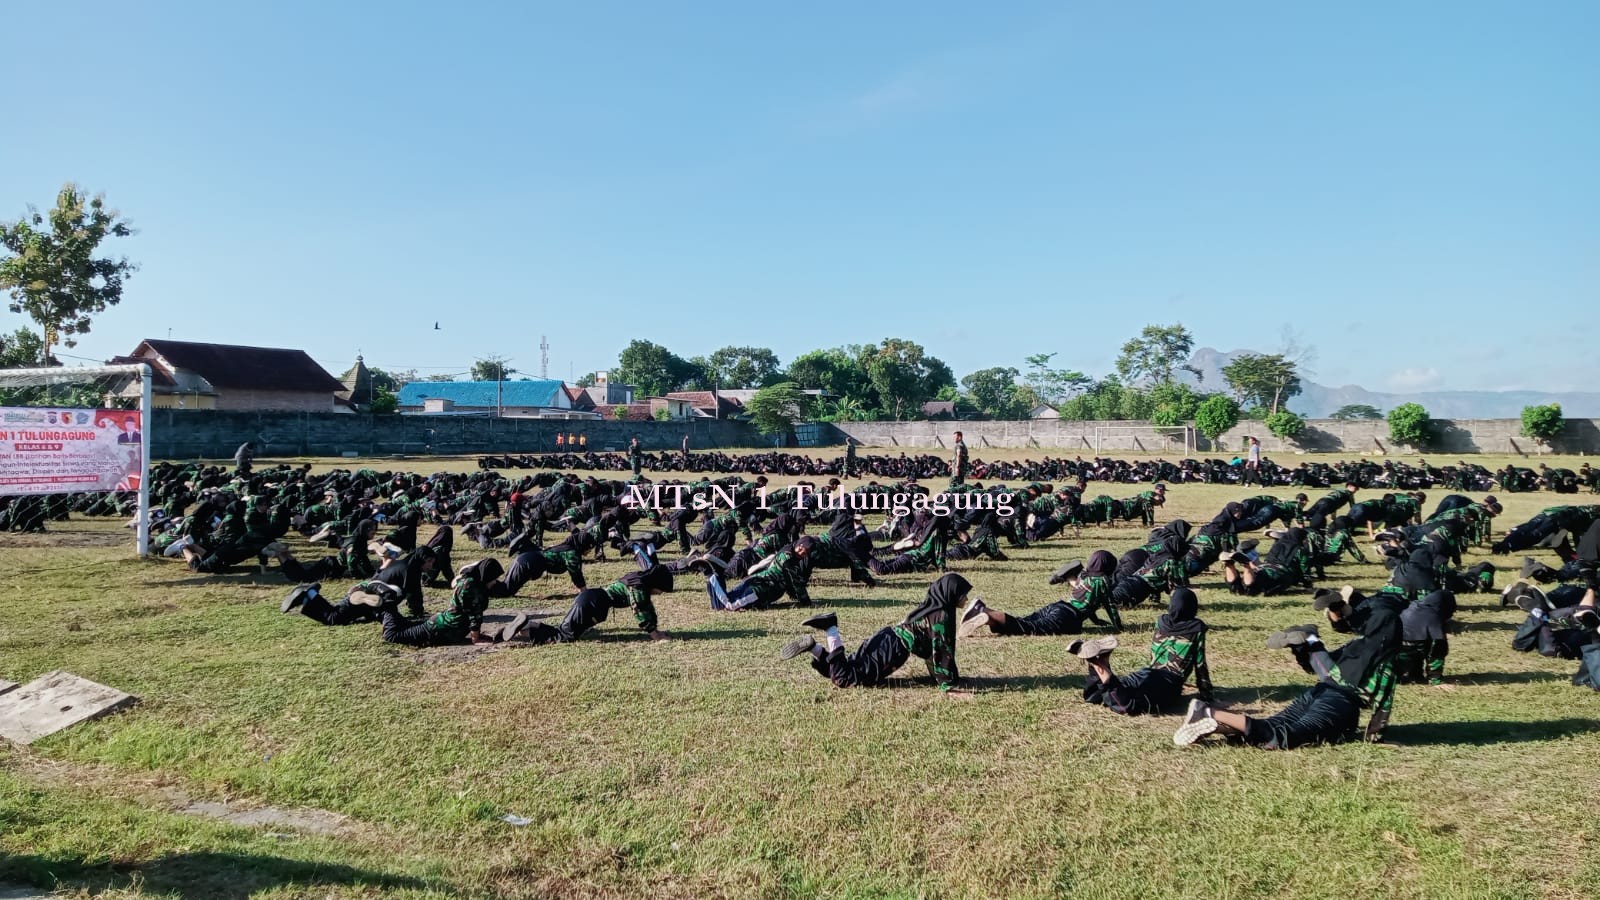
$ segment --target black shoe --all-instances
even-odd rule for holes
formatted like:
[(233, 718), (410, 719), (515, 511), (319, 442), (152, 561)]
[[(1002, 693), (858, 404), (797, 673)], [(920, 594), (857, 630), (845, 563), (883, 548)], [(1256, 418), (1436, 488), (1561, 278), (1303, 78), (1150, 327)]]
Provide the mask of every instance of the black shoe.
[(1080, 560), (1075, 560), (1064, 565), (1054, 572), (1049, 579), (1049, 584), (1054, 585), (1066, 583), (1084, 570), (1085, 564)]
[(1525, 589), (1516, 596), (1514, 602), (1517, 607), (1525, 612), (1531, 613), (1535, 610), (1548, 610), (1548, 605), (1542, 593), (1529, 589)]
[(800, 624), (804, 627), (825, 631), (831, 628), (838, 627), (837, 614), (833, 612), (827, 612), (815, 615), (803, 620)]
[(780, 660), (788, 660), (810, 651), (817, 646), (816, 641), (809, 635), (801, 635), (790, 640), (780, 649)]
[(1592, 630), (1600, 630), (1600, 613), (1591, 607), (1580, 607), (1577, 612), (1573, 615), (1573, 619), (1582, 625)]
[(297, 609), (305, 603), (309, 596), (318, 592), (322, 586), (319, 582), (310, 584), (301, 584), (296, 586), (285, 599), (280, 606), (280, 612), (286, 614)]

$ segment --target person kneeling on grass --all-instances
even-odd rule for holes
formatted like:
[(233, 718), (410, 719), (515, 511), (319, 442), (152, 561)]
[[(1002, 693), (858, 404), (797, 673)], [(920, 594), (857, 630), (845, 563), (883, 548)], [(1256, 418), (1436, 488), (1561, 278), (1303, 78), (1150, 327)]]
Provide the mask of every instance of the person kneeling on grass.
[(1150, 650), (1151, 665), (1123, 676), (1117, 676), (1110, 667), (1110, 653), (1119, 645), (1116, 637), (1106, 637), (1069, 643), (1067, 651), (1087, 661), (1089, 670), (1083, 693), (1085, 702), (1102, 704), (1113, 711), (1123, 715), (1152, 714), (1174, 709), (1181, 702), (1184, 683), (1193, 675), (1200, 703), (1209, 703), (1213, 695), (1206, 655), (1206, 624), (1197, 617), (1198, 599), (1189, 588), (1177, 588), (1171, 594), (1168, 612), (1157, 619)]
[(812, 572), (810, 556), (816, 544), (815, 538), (806, 535), (790, 546), (780, 550), (764, 564), (758, 564), (752, 574), (730, 591), (723, 586), (721, 577), (712, 567), (713, 557), (703, 556), (692, 560), (689, 566), (706, 574), (710, 606), (713, 611), (737, 611), (767, 608), (787, 594), (793, 597), (797, 606), (806, 607), (812, 605), (807, 588)]
[(943, 691), (953, 691), (959, 684), (960, 678), (955, 659), (956, 635), (956, 610), (964, 603), (972, 585), (962, 576), (952, 573), (941, 576), (931, 585), (924, 601), (899, 624), (881, 629), (852, 653), (846, 653), (835, 613), (818, 614), (803, 621), (801, 625), (824, 632), (824, 643), (820, 644), (809, 634), (790, 640), (780, 651), (780, 658), (786, 660), (808, 653), (813, 669), (831, 680), (837, 688), (879, 686), (913, 656), (926, 660), (929, 672)]
[(462, 566), (452, 584), (452, 598), (450, 608), (425, 620), (409, 619), (398, 612), (398, 595), (380, 607), (379, 617), (383, 627), (384, 642), (420, 647), (446, 645), (492, 643), (493, 639), (481, 633), (483, 616), (488, 604), (488, 584), (501, 577), (503, 569), (497, 559), (484, 559), (474, 563)]
[(502, 634), (502, 640), (510, 641), (522, 636), (535, 644), (565, 643), (577, 640), (584, 632), (607, 619), (611, 609), (629, 607), (633, 610), (638, 627), (656, 641), (668, 640), (668, 635), (658, 629), (657, 614), (651, 598), (656, 594), (672, 592), (674, 588), (674, 574), (663, 565), (658, 564), (646, 571), (633, 571), (602, 588), (584, 589), (578, 593), (567, 615), (559, 626), (529, 622), (526, 615), (518, 615)]
[(1104, 610), (1114, 634), (1122, 629), (1120, 613), (1112, 598), (1111, 577), (1117, 565), (1117, 559), (1108, 551), (1100, 550), (1091, 555), (1087, 564), (1071, 564), (1058, 572), (1071, 578), (1073, 570), (1077, 570), (1070, 597), (1053, 602), (1026, 616), (1015, 616), (989, 608), (982, 599), (974, 599), (961, 618), (958, 634), (963, 638), (970, 637), (986, 626), (991, 634), (1010, 636), (1035, 636), (1081, 634), (1085, 623), (1104, 624), (1098, 614)]
[(1301, 666), (1318, 677), (1318, 683), (1273, 717), (1259, 718), (1222, 710), (1200, 700), (1192, 701), (1184, 722), (1173, 736), (1177, 746), (1191, 745), (1214, 731), (1260, 749), (1292, 749), (1313, 744), (1345, 742), (1358, 731), (1361, 708), (1372, 710), (1364, 738), (1378, 743), (1391, 714), (1395, 687), (1394, 662), (1402, 643), (1401, 602), (1388, 594), (1368, 598), (1357, 615), (1361, 635), (1331, 653), (1321, 642), (1315, 625), (1299, 626), (1272, 634), (1266, 643), (1270, 649), (1291, 648)]
[(1512, 648), (1522, 652), (1537, 651), (1546, 658), (1581, 659), (1580, 667), (1572, 679), (1572, 684), (1600, 690), (1600, 611), (1596, 610), (1594, 593), (1573, 585), (1562, 586), (1546, 594), (1539, 589), (1520, 581), (1508, 587), (1506, 593), (1518, 607), (1528, 613), (1528, 617), (1513, 637)]

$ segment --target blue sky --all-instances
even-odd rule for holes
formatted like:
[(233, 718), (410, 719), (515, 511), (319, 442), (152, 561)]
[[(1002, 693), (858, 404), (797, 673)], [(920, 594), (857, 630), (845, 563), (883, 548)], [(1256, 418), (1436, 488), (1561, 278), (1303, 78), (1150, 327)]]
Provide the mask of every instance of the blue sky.
[(34, 3), (8, 9), (0, 216), (50, 203), (63, 180), (104, 192), (141, 230), (119, 248), (141, 264), (120, 307), (103, 315), (74, 354), (103, 359), (153, 336), (304, 348), (337, 374), (358, 352), (384, 368), (460, 372), (477, 356), (497, 352), (536, 374), (540, 334), (548, 335), (553, 378), (608, 366), (630, 338), (651, 338), (688, 357), (730, 344), (771, 346), (783, 360), (810, 349), (898, 336), (918, 340), (961, 374), (1042, 351), (1091, 374), (1109, 371), (1119, 344), (1148, 322), (1183, 321), (1210, 347), (1275, 349), (1286, 324), (1317, 349), (1313, 380), (1377, 388), (1594, 388), (1593, 319), (1600, 274), (1600, 3), (975, 3), (913, 2), (778, 4)]

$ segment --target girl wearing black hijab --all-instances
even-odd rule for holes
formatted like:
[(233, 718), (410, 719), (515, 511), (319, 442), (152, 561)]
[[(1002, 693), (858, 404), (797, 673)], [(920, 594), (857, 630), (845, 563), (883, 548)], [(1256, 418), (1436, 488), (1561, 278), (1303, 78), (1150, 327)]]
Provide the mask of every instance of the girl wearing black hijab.
[(1308, 544), (1306, 528), (1294, 527), (1279, 536), (1264, 559), (1258, 563), (1245, 559), (1240, 566), (1240, 554), (1224, 554), (1224, 580), (1232, 592), (1249, 596), (1263, 596), (1283, 593), (1295, 587), (1307, 587), (1311, 585), (1312, 552)]
[(611, 609), (629, 607), (633, 610), (639, 629), (646, 632), (652, 640), (666, 640), (668, 636), (658, 628), (658, 621), (652, 598), (657, 593), (673, 592), (675, 576), (666, 566), (658, 564), (646, 571), (633, 571), (602, 588), (581, 590), (577, 595), (566, 617), (558, 627), (541, 622), (530, 623), (521, 615), (502, 631), (503, 640), (512, 640), (525, 630), (527, 639), (536, 644), (562, 643), (574, 641), (584, 632), (607, 619)]
[(385, 642), (421, 647), (470, 643), (474, 644), (493, 642), (481, 630), (483, 616), (488, 604), (488, 585), (505, 574), (499, 560), (487, 558), (462, 566), (452, 584), (452, 601), (448, 609), (420, 622), (401, 615), (397, 609), (399, 597), (384, 603), (379, 612)]
[(1312, 744), (1345, 742), (1356, 732), (1362, 707), (1372, 710), (1364, 739), (1379, 742), (1392, 710), (1395, 683), (1394, 662), (1402, 642), (1401, 602), (1391, 595), (1377, 595), (1365, 601), (1354, 619), (1362, 634), (1331, 653), (1323, 646), (1313, 626), (1303, 626), (1273, 635), (1268, 644), (1292, 646), (1302, 667), (1317, 676), (1319, 682), (1276, 715), (1263, 719), (1220, 710), (1198, 700), (1192, 702), (1185, 720), (1174, 735), (1174, 744), (1185, 747), (1216, 731), (1261, 749), (1291, 749)]
[(959, 629), (959, 637), (970, 637), (986, 626), (991, 634), (1010, 636), (1044, 636), (1082, 633), (1085, 622), (1102, 625), (1099, 613), (1104, 610), (1113, 633), (1121, 632), (1122, 626), (1119, 612), (1112, 600), (1112, 577), (1117, 565), (1117, 559), (1108, 551), (1100, 550), (1093, 553), (1075, 580), (1069, 597), (1053, 602), (1026, 616), (1015, 616), (988, 608), (982, 599), (974, 600), (963, 615)]
[(972, 586), (963, 576), (952, 573), (941, 576), (929, 587), (925, 600), (900, 623), (881, 629), (852, 653), (846, 653), (835, 613), (829, 612), (806, 619), (801, 625), (824, 632), (824, 643), (820, 644), (809, 634), (790, 640), (780, 651), (780, 658), (785, 660), (809, 653), (812, 668), (839, 687), (880, 686), (913, 656), (926, 660), (929, 673), (946, 692), (957, 688), (960, 678), (955, 657), (956, 635), (956, 611), (966, 600)]
[(1447, 590), (1438, 590), (1409, 605), (1400, 615), (1403, 629), (1403, 644), (1395, 664), (1397, 678), (1400, 683), (1424, 683), (1436, 686), (1444, 684), (1444, 667), (1449, 648), (1445, 624), (1451, 620), (1456, 609), (1455, 595)]
[(1198, 602), (1193, 590), (1178, 587), (1171, 594), (1168, 612), (1158, 618), (1152, 640), (1150, 665), (1124, 676), (1114, 675), (1109, 663), (1110, 651), (1116, 647), (1115, 638), (1070, 642), (1068, 651), (1088, 661), (1089, 671), (1083, 693), (1085, 702), (1099, 703), (1118, 713), (1128, 715), (1156, 713), (1174, 708), (1180, 703), (1184, 685), (1192, 674), (1201, 702), (1211, 701), (1212, 689), (1206, 655), (1206, 624), (1197, 617)]

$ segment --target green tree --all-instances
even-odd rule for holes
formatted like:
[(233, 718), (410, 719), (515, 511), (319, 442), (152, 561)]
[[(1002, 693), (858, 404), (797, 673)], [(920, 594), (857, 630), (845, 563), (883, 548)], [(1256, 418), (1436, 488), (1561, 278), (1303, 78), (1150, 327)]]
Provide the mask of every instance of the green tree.
[(1221, 369), (1224, 379), (1240, 403), (1262, 407), (1269, 414), (1278, 412), (1282, 404), (1302, 391), (1296, 363), (1281, 354), (1269, 354), (1246, 353), (1238, 356)]
[(9, 335), (0, 335), (0, 368), (18, 368), (51, 367), (59, 365), (59, 361), (51, 357), (46, 357), (43, 342), (39, 335), (25, 328), (20, 328)]
[(1393, 408), (1388, 415), (1390, 442), (1415, 448), (1425, 448), (1432, 438), (1432, 421), (1427, 410), (1418, 403), (1404, 403)]
[(947, 365), (936, 358), (927, 355), (921, 345), (904, 339), (886, 338), (881, 344), (862, 347), (861, 360), (884, 413), (895, 420), (902, 420), (919, 412), (922, 403), (935, 396), (941, 388), (954, 384), (953, 374)]
[(102, 242), (111, 237), (129, 237), (135, 232), (116, 210), (106, 208), (103, 194), (88, 198), (69, 182), (59, 192), (55, 207), (45, 214), (30, 206), (25, 216), (13, 224), (0, 226), (0, 289), (10, 293), (10, 311), (28, 315), (40, 328), (43, 338), (41, 360), (49, 358), (57, 342), (73, 348), (76, 335), (89, 333), (92, 317), (121, 301), (123, 284), (138, 268), (126, 259), (96, 256)]
[(1142, 329), (1140, 336), (1129, 340), (1123, 346), (1115, 367), (1124, 384), (1147, 383), (1161, 383), (1171, 381), (1179, 369), (1199, 373), (1186, 364), (1193, 350), (1194, 340), (1190, 332), (1180, 323), (1166, 326), (1148, 325)]
[(375, 391), (386, 391), (395, 393), (408, 382), (416, 380), (416, 372), (402, 373), (392, 373), (378, 367), (369, 367), (368, 371)]
[(1080, 372), (1074, 370), (1051, 368), (1050, 362), (1057, 353), (1041, 353), (1027, 356), (1025, 362), (1029, 368), (1024, 381), (1039, 401), (1053, 405), (1058, 405), (1092, 386), (1095, 380)]
[(1292, 441), (1300, 435), (1306, 428), (1306, 419), (1286, 409), (1282, 409), (1268, 415), (1265, 420), (1266, 427), (1273, 434), (1281, 438)]
[(654, 411), (652, 415), (656, 421), (671, 421), (671, 414), (667, 409), (663, 408)]
[(765, 348), (728, 346), (714, 352), (706, 359), (706, 367), (710, 375), (714, 377), (714, 387), (740, 389), (758, 388), (776, 382), (781, 368), (777, 356), (770, 350)]
[(517, 370), (508, 366), (505, 358), (495, 355), (491, 355), (477, 360), (471, 365), (470, 376), (472, 381), (498, 381), (509, 380), (513, 374), (517, 374)]
[(598, 380), (596, 372), (589, 372), (579, 378), (576, 383), (579, 388), (587, 388), (592, 387), (596, 384)]
[(1232, 398), (1216, 393), (1198, 405), (1195, 415), (1196, 429), (1210, 441), (1215, 441), (1238, 423), (1240, 415), (1239, 406)]
[(675, 390), (700, 374), (699, 368), (658, 344), (648, 341), (635, 339), (619, 354), (619, 363), (613, 380), (634, 386), (639, 397), (661, 396)]
[(835, 398), (848, 399), (864, 408), (876, 408), (877, 401), (864, 365), (860, 360), (865, 348), (847, 347), (812, 351), (799, 356), (790, 363), (786, 377), (804, 389), (819, 390)]
[(369, 406), (369, 411), (375, 414), (391, 414), (397, 411), (399, 403), (397, 394), (393, 391), (383, 387), (379, 387), (375, 385), (373, 398)]
[(760, 432), (767, 435), (785, 433), (792, 429), (795, 423), (809, 417), (812, 413), (814, 396), (806, 393), (795, 382), (781, 382), (758, 390), (744, 406), (751, 421)]
[(1521, 413), (1521, 434), (1542, 446), (1549, 446), (1555, 438), (1559, 436), (1565, 427), (1565, 420), (1560, 405), (1556, 403), (1542, 405), (1535, 405), (1524, 407)]
[(971, 373), (962, 379), (962, 384), (972, 405), (984, 415), (997, 419), (1017, 419), (1026, 418), (1034, 404), (1030, 402), (1034, 397), (1032, 390), (1015, 382), (1020, 372), (1014, 368), (1006, 367), (992, 367)]
[(1150, 416), (1150, 420), (1153, 425), (1164, 426), (1180, 426), (1186, 421), (1186, 417), (1182, 415), (1178, 407), (1172, 404), (1164, 404), (1157, 407)]
[(1347, 404), (1334, 411), (1329, 418), (1336, 420), (1376, 420), (1384, 418), (1383, 413), (1375, 407), (1367, 404)]

